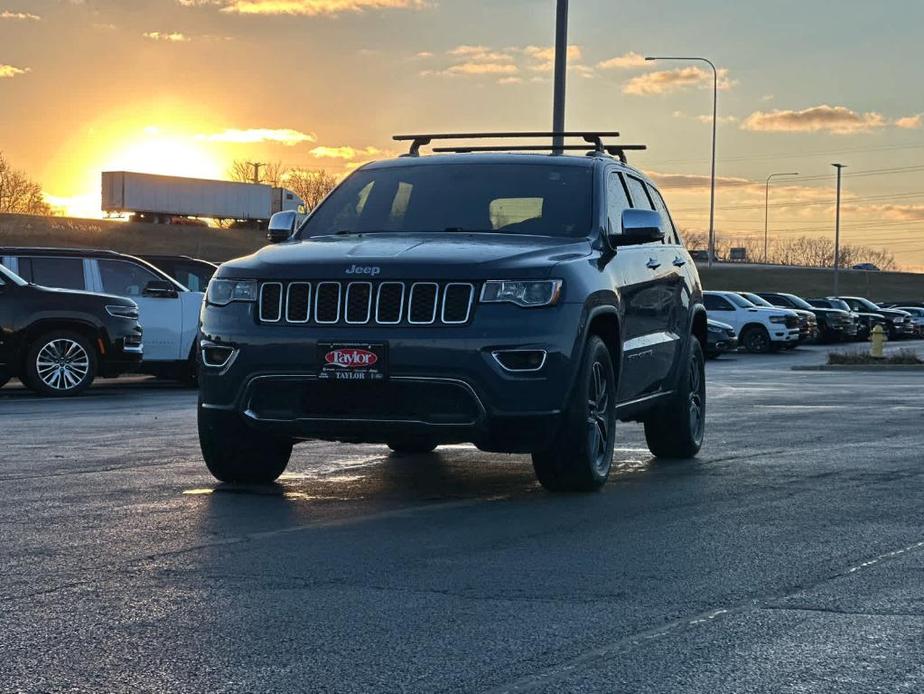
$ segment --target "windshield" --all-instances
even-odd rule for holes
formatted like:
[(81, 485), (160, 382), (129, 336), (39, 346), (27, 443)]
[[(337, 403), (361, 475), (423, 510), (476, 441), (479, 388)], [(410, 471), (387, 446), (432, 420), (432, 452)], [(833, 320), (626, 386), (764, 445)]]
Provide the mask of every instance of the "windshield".
[(852, 311), (851, 307), (844, 301), (840, 299), (830, 299), (829, 302), (832, 308), (836, 308), (842, 310), (850, 312)]
[(749, 301), (741, 296), (737, 294), (731, 292), (722, 296), (724, 296), (733, 303), (737, 306), (743, 308), (753, 308), (754, 304)]
[(858, 310), (869, 312), (877, 312), (881, 310), (877, 305), (866, 299), (861, 297), (855, 298), (850, 302), (857, 306)]
[(794, 304), (798, 308), (807, 310), (811, 310), (813, 307), (812, 305), (800, 297), (795, 295), (789, 294), (785, 294), (781, 296), (784, 296)]
[(591, 231), (593, 172), (592, 166), (517, 164), (458, 164), (439, 166), (430, 164), (361, 169), (346, 179), (310, 217), (297, 234), (298, 239), (337, 234), (388, 232), (406, 233), (425, 232), (490, 232), (571, 237), (584, 237)]
[(0, 263), (0, 282), (7, 280), (19, 286), (24, 286), (28, 284), (27, 282)]
[(763, 298), (755, 294), (748, 292), (744, 292), (742, 296), (756, 306), (770, 307), (772, 308), (775, 306)]

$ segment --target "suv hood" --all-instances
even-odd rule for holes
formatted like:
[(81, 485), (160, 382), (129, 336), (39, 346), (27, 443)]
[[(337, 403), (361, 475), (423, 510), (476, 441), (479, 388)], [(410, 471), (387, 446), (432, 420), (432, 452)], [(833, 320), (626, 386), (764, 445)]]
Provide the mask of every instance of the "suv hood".
[(270, 279), (484, 279), (504, 273), (506, 278), (517, 272), (519, 277), (547, 277), (555, 263), (580, 258), (591, 254), (591, 244), (587, 238), (566, 238), (484, 233), (381, 233), (363, 235), (331, 236), (267, 246), (251, 255), (227, 262), (220, 267), (216, 275), (223, 278)]
[(30, 284), (29, 287), (39, 292), (57, 295), (64, 295), (74, 297), (81, 297), (88, 300), (97, 300), (101, 303), (114, 305), (137, 306), (136, 302), (131, 299), (114, 295), (77, 290), (47, 287), (42, 285)]

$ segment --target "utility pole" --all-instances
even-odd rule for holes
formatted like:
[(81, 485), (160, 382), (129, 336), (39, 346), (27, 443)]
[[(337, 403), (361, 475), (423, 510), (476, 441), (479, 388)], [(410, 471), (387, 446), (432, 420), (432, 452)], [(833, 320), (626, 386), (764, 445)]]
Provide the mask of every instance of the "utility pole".
[[(554, 71), (553, 115), (552, 131), (556, 133), (564, 132), (565, 126), (565, 99), (567, 68), (569, 0), (557, 0), (555, 48)], [(559, 154), (563, 152), (564, 138), (556, 135), (553, 139), (553, 153)]]
[(799, 172), (789, 172), (785, 173), (771, 173), (766, 179), (765, 202), (765, 229), (763, 255), (763, 263), (767, 265), (768, 259), (768, 234), (769, 192), (770, 182), (772, 178), (780, 176), (798, 176)]
[(840, 240), (840, 221), (841, 191), (842, 169), (846, 166), (837, 162), (831, 165), (837, 169), (836, 204), (835, 235), (834, 262), (834, 273), (833, 278), (834, 292), (834, 296), (839, 296), (839, 280), (840, 250), (839, 246)]
[(715, 206), (716, 184), (717, 112), (718, 88), (718, 69), (712, 61), (704, 57), (668, 56), (646, 56), (645, 61), (698, 61), (708, 64), (713, 74), (713, 99), (712, 132), (711, 171), (709, 227), (707, 267), (712, 267), (715, 250)]
[(260, 184), (260, 168), (266, 166), (266, 163), (252, 162), (248, 162), (253, 168), (253, 184)]

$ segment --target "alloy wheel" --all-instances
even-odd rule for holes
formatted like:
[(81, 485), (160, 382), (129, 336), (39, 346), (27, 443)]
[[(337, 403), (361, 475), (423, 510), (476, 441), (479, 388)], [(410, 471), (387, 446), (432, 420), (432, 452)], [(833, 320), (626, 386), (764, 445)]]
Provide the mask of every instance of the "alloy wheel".
[(90, 358), (84, 347), (74, 340), (63, 338), (57, 338), (44, 345), (36, 357), (36, 372), (44, 384), (50, 388), (62, 392), (74, 389), (84, 381), (90, 369)]
[(610, 432), (609, 420), (610, 396), (606, 374), (606, 367), (600, 361), (595, 361), (591, 369), (590, 382), (588, 390), (588, 451), (593, 457), (593, 464), (596, 471), (602, 475), (606, 474), (610, 464), (607, 455)]
[(694, 356), (690, 359), (688, 408), (690, 423), (690, 431), (693, 439), (697, 444), (701, 443), (704, 434), (705, 416), (705, 403), (702, 367), (701, 361)]

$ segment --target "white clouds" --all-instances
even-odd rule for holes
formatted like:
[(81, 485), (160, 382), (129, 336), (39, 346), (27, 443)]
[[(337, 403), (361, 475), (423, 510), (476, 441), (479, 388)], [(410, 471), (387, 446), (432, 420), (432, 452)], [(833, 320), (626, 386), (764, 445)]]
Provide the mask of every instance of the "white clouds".
[(12, 78), (23, 75), (31, 71), (29, 67), (21, 68), (5, 64), (0, 64), (0, 79), (8, 78)]
[(643, 55), (636, 52), (629, 52), (622, 55), (611, 58), (598, 62), (596, 68), (603, 70), (632, 69), (646, 67), (647, 64)]
[[(480, 45), (461, 45), (447, 51), (443, 56), (435, 56), (431, 53), (418, 53), (416, 57), (440, 64), (420, 72), (420, 76), (432, 76), (455, 77), (462, 76), (495, 78), (498, 84), (507, 85), (520, 84), (525, 81), (524, 74), (531, 73), (530, 81), (544, 81), (544, 75), (553, 71), (554, 57), (554, 47), (532, 45), (499, 49)], [(592, 77), (594, 73), (591, 68), (583, 64), (581, 46), (572, 45), (568, 47), (569, 69), (582, 77)]]
[(170, 33), (154, 31), (155, 32), (147, 32), (143, 34), (143, 37), (151, 40), (175, 43), (183, 43), (192, 41), (190, 37), (180, 32), (168, 32)]
[(5, 10), (0, 12), (0, 20), (29, 21), (41, 21), (41, 17), (35, 14), (27, 12), (16, 12)]
[[(741, 125), (742, 129), (757, 132), (825, 132), (841, 135), (853, 134), (885, 127), (888, 123), (885, 117), (875, 112), (859, 113), (843, 106), (831, 106), (824, 104), (800, 110), (775, 110), (768, 112), (757, 111), (748, 116)], [(906, 124), (898, 127), (913, 127)]]
[(207, 135), (200, 135), (196, 138), (212, 142), (217, 142), (238, 144), (274, 143), (289, 146), (316, 141), (316, 136), (312, 133), (306, 133), (291, 129), (277, 129), (256, 128), (252, 129), (227, 129), (221, 132)]
[(368, 10), (409, 9), (425, 9), (429, 3), (425, 0), (176, 0), (179, 4), (189, 7), (215, 6), (224, 12), (246, 15), (283, 15), (306, 16), (336, 16), (341, 14), (362, 12)]
[[(624, 94), (633, 95), (658, 95), (670, 93), (690, 87), (706, 88), (713, 86), (713, 71), (695, 66), (686, 66), (668, 70), (655, 71), (642, 74), (632, 78), (623, 84), (622, 90)], [(729, 90), (733, 84), (729, 79), (727, 69), (721, 68), (718, 71), (718, 86), (720, 90)]]

